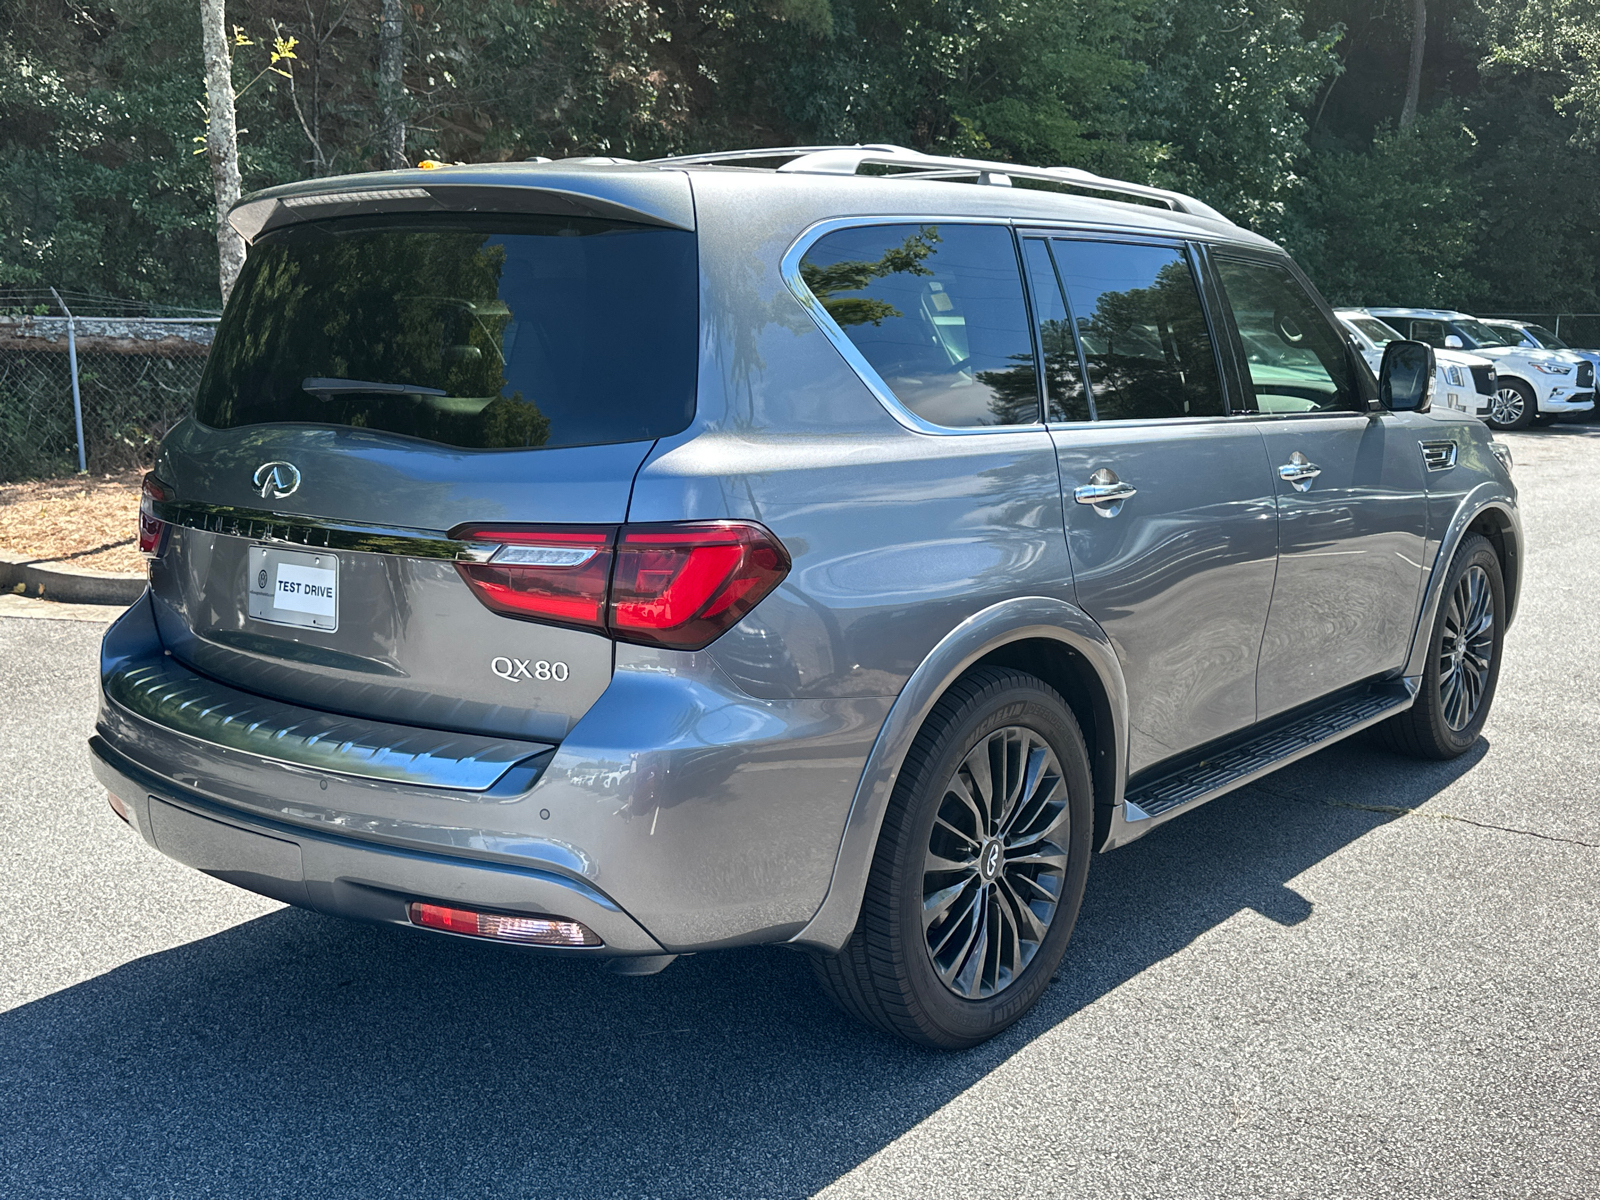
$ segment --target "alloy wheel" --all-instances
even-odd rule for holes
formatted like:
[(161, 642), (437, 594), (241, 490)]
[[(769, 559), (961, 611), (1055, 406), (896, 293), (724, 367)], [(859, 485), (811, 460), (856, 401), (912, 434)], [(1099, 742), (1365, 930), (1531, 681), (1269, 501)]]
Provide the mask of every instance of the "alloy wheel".
[(1474, 565), (1461, 577), (1452, 593), (1445, 617), (1439, 653), (1439, 687), (1443, 716), (1450, 729), (1458, 732), (1470, 724), (1477, 713), (1487, 689), (1494, 647), (1495, 617), (1493, 594), (1488, 576), (1481, 566)]
[(1516, 423), (1522, 417), (1526, 402), (1520, 390), (1509, 387), (1499, 388), (1491, 401), (1489, 417), (1495, 424), (1508, 426)]
[(1005, 989), (1021, 975), (1044, 941), (1063, 893), (1071, 825), (1067, 790), (1056, 754), (1039, 733), (1022, 726), (1006, 726), (987, 735), (968, 752), (946, 786), (932, 827), (924, 866), (922, 923), (926, 948), (935, 971), (944, 986), (965, 1000), (985, 999)]

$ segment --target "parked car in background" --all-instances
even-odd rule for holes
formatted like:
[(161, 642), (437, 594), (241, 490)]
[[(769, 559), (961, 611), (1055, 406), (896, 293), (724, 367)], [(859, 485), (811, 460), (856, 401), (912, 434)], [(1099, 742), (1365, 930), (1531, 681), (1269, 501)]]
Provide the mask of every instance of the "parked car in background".
[(1510, 344), (1533, 348), (1571, 352), (1589, 361), (1596, 371), (1600, 373), (1600, 350), (1573, 347), (1548, 328), (1538, 324), (1512, 320), (1496, 319), (1485, 319), (1483, 323), (1503, 335)]
[(759, 150), (658, 160), (513, 163), (306, 180), (246, 197), (229, 218), (251, 245), (188, 417), (165, 437), (140, 510), (151, 587), (106, 633), (92, 761), (116, 812), (159, 851), (228, 882), (323, 912), (656, 972), (679, 954), (766, 943), (803, 950), (842, 1009), (907, 1040), (948, 1049), (983, 1042), (1027, 1013), (1060, 968), (1094, 852), (1122, 846), (1198, 806), (1369, 726), (1399, 752), (1442, 761), (1471, 750), (1490, 711), (1525, 554), (1509, 455), (1477, 420), (1429, 410), (1435, 361), (1427, 344), (1391, 342), (1376, 380), (1284, 251), (1188, 196), (1093, 175), (858, 146)]
[(1376, 307), (1358, 310), (1377, 317), (1409, 338), (1424, 342), (1438, 349), (1467, 350), (1495, 361), (1498, 374), (1498, 389), (1487, 420), (1492, 429), (1523, 429), (1538, 419), (1552, 420), (1561, 415), (1589, 412), (1594, 406), (1595, 365), (1569, 351), (1511, 345), (1505, 336), (1472, 316), (1452, 310)]
[[(1498, 389), (1496, 368), (1493, 360), (1461, 351), (1436, 349), (1436, 384), (1435, 407), (1453, 410), (1487, 420)], [(1403, 335), (1379, 319), (1360, 310), (1337, 309), (1336, 314), (1366, 363), (1376, 374), (1380, 368), (1385, 347), (1392, 341), (1403, 340)]]

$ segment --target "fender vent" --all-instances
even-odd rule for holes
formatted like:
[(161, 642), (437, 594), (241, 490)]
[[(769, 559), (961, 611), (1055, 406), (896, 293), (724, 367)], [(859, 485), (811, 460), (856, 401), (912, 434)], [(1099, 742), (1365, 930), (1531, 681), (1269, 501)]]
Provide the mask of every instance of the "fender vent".
[(1420, 443), (1427, 469), (1431, 471), (1440, 471), (1452, 469), (1457, 464), (1458, 446), (1455, 441), (1436, 441)]

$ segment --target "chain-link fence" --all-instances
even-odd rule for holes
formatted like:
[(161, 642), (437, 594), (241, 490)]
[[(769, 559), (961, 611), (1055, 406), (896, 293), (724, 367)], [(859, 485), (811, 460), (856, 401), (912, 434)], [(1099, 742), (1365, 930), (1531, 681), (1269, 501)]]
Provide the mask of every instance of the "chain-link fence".
[(0, 294), (0, 482), (73, 473), (78, 468), (79, 448), (73, 374), (82, 422), (82, 452), (88, 471), (113, 472), (150, 466), (160, 438), (189, 411), (215, 328), (216, 317), (171, 317), (132, 312), (121, 315), (80, 315), (80, 308), (147, 308), (99, 297), (62, 296), (74, 315), (68, 318), (52, 296), (40, 303), (36, 295)]

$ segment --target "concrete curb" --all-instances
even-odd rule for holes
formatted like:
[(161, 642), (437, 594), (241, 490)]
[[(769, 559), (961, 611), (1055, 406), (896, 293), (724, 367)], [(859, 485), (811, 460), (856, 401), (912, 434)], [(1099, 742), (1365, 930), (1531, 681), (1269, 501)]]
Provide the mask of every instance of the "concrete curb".
[(0, 553), (0, 591), (14, 592), (20, 584), (25, 595), (69, 603), (88, 604), (129, 605), (138, 599), (148, 584), (145, 572), (131, 573), (68, 569), (54, 564), (41, 564), (24, 556)]

